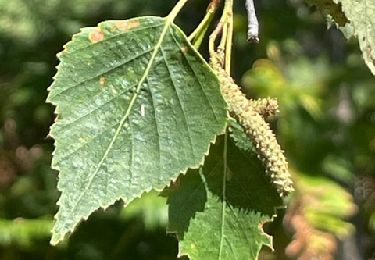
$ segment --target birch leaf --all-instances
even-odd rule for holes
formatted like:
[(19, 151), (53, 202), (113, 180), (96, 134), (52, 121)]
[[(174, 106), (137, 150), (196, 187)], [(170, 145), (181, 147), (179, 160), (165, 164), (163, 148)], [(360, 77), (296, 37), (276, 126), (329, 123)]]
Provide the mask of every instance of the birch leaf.
[(55, 139), (55, 150), (52, 164), (53, 168), (59, 170), (59, 180), (58, 187), (61, 192), (51, 243), (56, 244), (75, 228), (80, 221), (87, 218), (92, 212), (101, 207), (105, 208), (121, 198), (126, 204), (150, 189), (161, 190), (189, 168), (196, 168), (201, 165), (210, 145), (226, 127), (226, 105), (220, 93), (218, 80), (206, 63), (190, 44), (182, 32), (169, 18), (142, 17), (124, 21), (107, 21), (100, 24), (95, 28), (85, 28), (66, 45), (64, 51), (58, 56), (61, 62), (54, 82), (49, 90), (48, 101), (56, 106), (57, 120), (52, 127), (50, 135)]
[(272, 248), (272, 238), (263, 231), (263, 224), (272, 220), (276, 207), (283, 204), (276, 190), (270, 183), (268, 177), (264, 172), (264, 167), (253, 152), (237, 147), (238, 142), (228, 138), (228, 144), (225, 144), (225, 138), (221, 137), (212, 147), (203, 167), (198, 170), (190, 170), (185, 176), (181, 176), (168, 192), (169, 216), (169, 232), (176, 233), (180, 242), (179, 255), (187, 255), (191, 260), (198, 259), (256, 259), (263, 244)]

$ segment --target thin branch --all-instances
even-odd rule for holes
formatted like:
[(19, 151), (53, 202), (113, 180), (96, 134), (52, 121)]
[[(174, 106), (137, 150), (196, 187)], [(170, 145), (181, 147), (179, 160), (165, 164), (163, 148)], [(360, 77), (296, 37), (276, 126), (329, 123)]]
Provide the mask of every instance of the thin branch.
[[(209, 49), (211, 58), (216, 57), (216, 59), (223, 67), (229, 74), (230, 70), (231, 55), (233, 32), (233, 0), (225, 0), (224, 8), (223, 13), (218, 24), (213, 32), (210, 36), (209, 41)], [(215, 44), (216, 40), (220, 33), (221, 33), (220, 41), (219, 45), (215, 51)]]
[(253, 0), (246, 0), (246, 7), (248, 15), (248, 41), (259, 43), (259, 25), (258, 20), (256, 16), (254, 4)]
[(233, 22), (234, 24), (233, 17), (233, 0), (228, 0), (228, 6), (229, 4), (228, 13), (228, 21), (227, 23), (228, 31), (226, 39), (227, 41), (226, 45), (225, 60), (225, 68), (226, 72), (230, 75), (231, 69), (231, 57), (232, 51), (233, 31)]

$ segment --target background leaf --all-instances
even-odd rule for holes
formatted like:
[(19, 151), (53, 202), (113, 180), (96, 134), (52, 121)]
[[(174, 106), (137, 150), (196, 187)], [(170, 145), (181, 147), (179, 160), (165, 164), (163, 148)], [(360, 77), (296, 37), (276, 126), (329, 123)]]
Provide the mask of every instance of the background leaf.
[(354, 36), (358, 38), (359, 42), (359, 46), (362, 52), (362, 56), (370, 70), (375, 75), (375, 1), (359, 0), (360, 1), (347, 0), (308, 0), (308, 2), (315, 4), (324, 10), (329, 15), (333, 18), (334, 21), (343, 32), (346, 37), (349, 38)]
[(345, 26), (345, 24), (349, 22), (349, 21), (345, 15), (342, 11), (341, 4), (338, 3), (333, 0), (307, 0), (307, 2), (316, 5), (326, 14), (332, 17), (336, 23), (340, 26)]
[(226, 124), (226, 115), (225, 104), (221, 96), (217, 79), (197, 52), (190, 46), (182, 32), (168, 20), (155, 17), (146, 17), (123, 21), (109, 21), (102, 23), (96, 28), (86, 28), (73, 37), (73, 41), (67, 44), (64, 51), (59, 55), (61, 61), (54, 83), (50, 88), (48, 101), (56, 105), (58, 117), (51, 130), (51, 136), (55, 138), (56, 148), (52, 164), (54, 168), (60, 171), (58, 187), (62, 193), (58, 203), (60, 207), (53, 231), (52, 243), (57, 243), (78, 224), (81, 219), (86, 219), (96, 208), (109, 206), (121, 198), (126, 204), (143, 193), (152, 189), (161, 189), (183, 172), (192, 167), (198, 167), (207, 152), (210, 144), (223, 130)]
[(360, 0), (362, 1), (342, 0), (335, 0), (336, 3), (340, 3), (343, 11), (348, 19), (349, 19), (354, 31), (353, 35), (357, 37), (359, 41), (359, 45), (362, 52), (362, 55), (367, 65), (375, 76), (375, 1)]
[(327, 256), (334, 255), (336, 248), (336, 238), (344, 238), (349, 236), (353, 231), (353, 225), (346, 220), (353, 215), (357, 209), (354, 204), (351, 195), (338, 185), (327, 178), (307, 176), (302, 173), (298, 173), (296, 184), (296, 194), (289, 206), (284, 222), (290, 229), (294, 233), (293, 240), (286, 249), (286, 253), (290, 258), (311, 259), (321, 256)]
[(0, 219), (0, 227), (1, 231), (0, 236), (0, 245), (10, 245), (14, 244), (20, 247), (32, 247), (37, 240), (49, 238), (50, 236), (50, 230), (52, 226), (52, 221), (49, 219), (20, 219), (22, 218), (13, 220)]

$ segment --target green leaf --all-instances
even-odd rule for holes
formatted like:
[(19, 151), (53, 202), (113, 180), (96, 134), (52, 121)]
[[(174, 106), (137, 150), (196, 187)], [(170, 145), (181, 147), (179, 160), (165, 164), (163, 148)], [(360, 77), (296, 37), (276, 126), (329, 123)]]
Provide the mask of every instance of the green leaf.
[(198, 170), (190, 170), (186, 175), (180, 176), (177, 180), (163, 195), (167, 196), (168, 212), (168, 221), (167, 232), (176, 234), (178, 239), (182, 240), (188, 229), (190, 220), (195, 214), (195, 213), (204, 211), (205, 205), (207, 198), (206, 189), (198, 174)]
[(262, 227), (265, 222), (271, 221), (275, 211), (275, 207), (282, 205), (280, 197), (270, 182), (262, 164), (253, 152), (244, 150), (236, 146), (237, 142), (228, 138), (228, 144), (223, 137), (218, 139), (217, 143), (211, 147), (209, 156), (206, 158), (204, 166), (199, 170), (190, 170), (185, 176), (181, 176), (168, 192), (169, 216), (169, 231), (177, 233), (180, 243), (180, 250), (179, 255), (188, 255), (190, 259), (256, 259), (262, 246), (266, 245), (272, 247), (272, 238), (263, 232)]
[(343, 12), (342, 11), (341, 5), (334, 2), (334, 0), (305, 0), (309, 3), (313, 4), (317, 6), (326, 14), (333, 18), (336, 23), (340, 26), (345, 26), (345, 24), (349, 22), (347, 18)]
[(178, 27), (172, 24), (171, 18), (143, 17), (125, 21), (105, 21), (96, 28), (85, 28), (68, 43), (59, 57), (61, 61), (54, 83), (50, 88), (48, 101), (56, 105), (57, 121), (52, 127), (50, 135), (55, 139), (55, 150), (52, 164), (53, 168), (60, 171), (58, 187), (62, 193), (58, 203), (60, 207), (56, 217), (51, 243), (55, 244), (62, 240), (82, 219), (86, 219), (91, 213), (100, 207), (106, 208), (120, 198), (127, 204), (144, 192), (152, 189), (161, 190), (189, 168), (198, 168), (208, 151), (210, 143), (214, 141), (217, 135), (222, 133), (226, 125), (226, 105), (220, 93), (218, 80), (209, 67), (187, 40), (185, 36)]

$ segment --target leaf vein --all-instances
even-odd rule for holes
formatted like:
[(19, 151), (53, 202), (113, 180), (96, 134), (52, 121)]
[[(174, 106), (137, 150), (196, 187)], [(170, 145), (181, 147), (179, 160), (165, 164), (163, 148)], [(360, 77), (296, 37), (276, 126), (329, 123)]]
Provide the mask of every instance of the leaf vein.
[[(161, 154), (160, 137), (160, 133), (159, 129), (157, 113), (154, 98), (154, 94), (149, 84), (148, 87), (149, 91), (151, 95), (152, 108), (153, 106), (155, 121), (154, 119), (156, 132), (157, 134), (158, 144), (158, 155), (159, 163), (158, 168), (160, 171), (161, 167)], [(148, 82), (148, 79), (147, 80)]]
[[(59, 162), (64, 160), (75, 154), (80, 150), (85, 147), (93, 141), (97, 139), (97, 138), (102, 136), (102, 135), (106, 133), (106, 129), (97, 134), (93, 137), (90, 140), (90, 141), (84, 143), (80, 146), (78, 147), (70, 153), (69, 153), (65, 155), (57, 161), (56, 160), (54, 156), (55, 163), (54, 163), (55, 165)], [(119, 122), (116, 122), (116, 123), (110, 126), (109, 128), (115, 127)]]
[[(211, 101), (207, 96), (206, 92), (204, 90), (203, 84), (200, 80), (200, 76), (199, 78), (196, 72), (193, 68), (190, 61), (189, 60), (186, 55), (187, 54), (182, 51), (180, 52), (182, 53), (184, 58), (189, 65), (189, 69), (192, 71), (195, 76), (202, 90), (202, 92), (205, 98), (208, 103), (211, 110), (211, 111), (215, 117), (216, 120), (218, 120), (218, 115), (214, 112), (216, 112), (213, 108), (212, 102)], [(180, 51), (182, 47), (179, 43), (175, 36), (171, 31), (170, 33), (171, 35), (176, 44), (179, 47)]]
[(76, 87), (84, 85), (88, 83), (93, 80), (97, 79), (102, 76), (111, 72), (131, 62), (136, 60), (141, 57), (142, 57), (147, 54), (154, 50), (154, 46), (153, 48), (148, 49), (143, 52), (138, 54), (135, 56), (129, 58), (129, 59), (122, 61), (118, 64), (103, 71), (102, 71), (95, 75), (84, 79), (79, 82), (75, 82), (71, 85), (59, 92), (52, 95), (50, 93), (49, 100), (51, 100), (59, 96)]
[(135, 101), (139, 94), (142, 85), (145, 81), (154, 63), (156, 56), (160, 49), (166, 34), (166, 32), (170, 25), (172, 21), (167, 20), (164, 26), (163, 30), (160, 35), (151, 57), (142, 77), (139, 82), (137, 88), (136, 92), (134, 93), (133, 97), (130, 102), (127, 110), (125, 114), (122, 118), (118, 127), (112, 139), (103, 155), (101, 159), (95, 168), (94, 172), (88, 174), (88, 180), (80, 195), (72, 208), (71, 212), (75, 212), (82, 199), (85, 195), (92, 183), (96, 175), (105, 161), (107, 157), (122, 129), (124, 125), (130, 114), (132, 108), (133, 108)]
[(194, 146), (192, 140), (190, 127), (188, 123), (185, 110), (182, 104), (178, 89), (175, 84), (169, 65), (166, 58), (165, 52), (162, 47), (161, 50), (161, 52), (163, 56), (163, 60), (168, 71), (171, 82), (176, 94), (178, 101), (178, 103), (181, 109), (183, 117), (182, 116), (183, 119), (187, 130), (190, 147), (194, 157), (195, 159), (195, 151)]
[[(107, 105), (111, 103), (115, 100), (119, 98), (128, 91), (132, 92), (131, 91), (133, 87), (136, 87), (136, 84), (129, 86), (129, 88), (125, 89), (120, 93), (111, 97), (111, 98), (88, 112), (73, 120), (65, 123), (63, 127), (63, 129), (81, 120), (95, 112)], [(103, 92), (100, 92), (96, 97), (100, 96)], [(66, 119), (61, 119), (64, 120)]]

